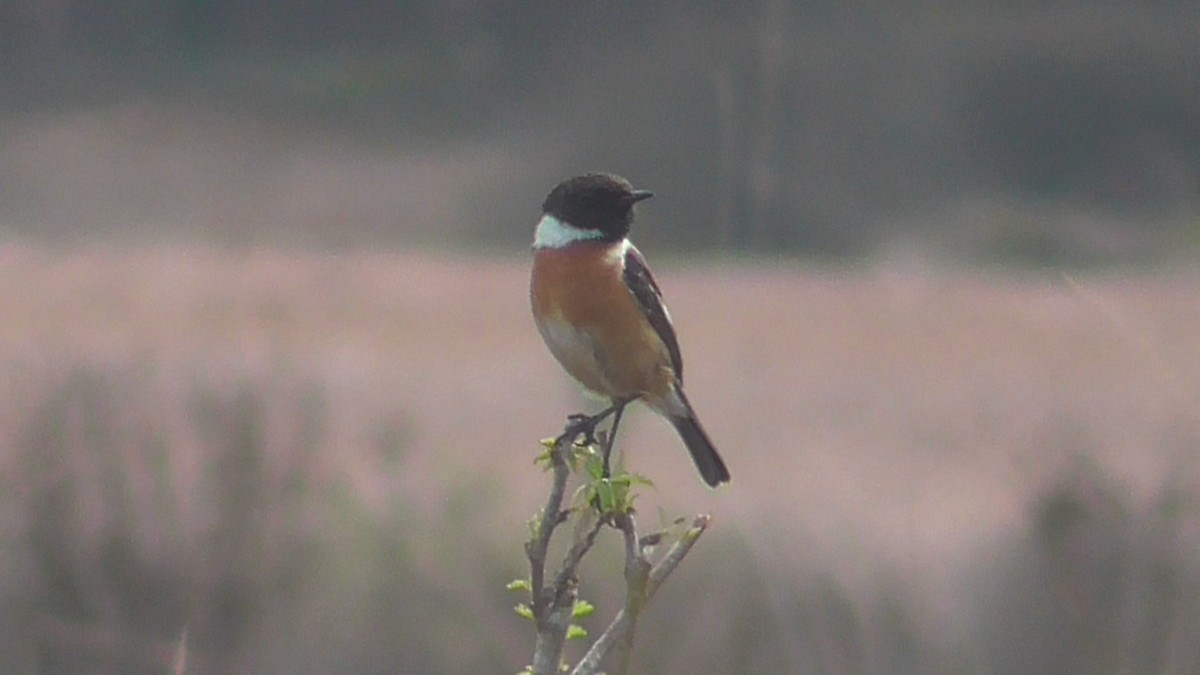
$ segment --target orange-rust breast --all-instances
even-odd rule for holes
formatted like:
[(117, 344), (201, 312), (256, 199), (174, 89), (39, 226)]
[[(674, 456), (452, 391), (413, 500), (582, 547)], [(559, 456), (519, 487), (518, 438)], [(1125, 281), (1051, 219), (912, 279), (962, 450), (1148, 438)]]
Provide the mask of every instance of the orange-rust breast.
[(531, 303), (538, 329), (550, 350), (568, 373), (590, 390), (610, 398), (648, 395), (655, 398), (665, 396), (674, 382), (668, 350), (644, 316), (623, 278), (624, 243), (582, 242), (560, 249), (535, 249), (531, 286)]

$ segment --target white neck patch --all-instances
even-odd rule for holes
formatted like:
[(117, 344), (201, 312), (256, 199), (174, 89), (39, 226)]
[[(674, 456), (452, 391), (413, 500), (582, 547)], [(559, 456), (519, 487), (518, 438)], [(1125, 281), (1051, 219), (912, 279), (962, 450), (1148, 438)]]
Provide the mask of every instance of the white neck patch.
[(549, 214), (545, 214), (537, 224), (533, 248), (538, 249), (548, 248), (553, 249), (563, 248), (578, 242), (602, 239), (604, 235), (600, 230), (586, 230), (574, 227)]

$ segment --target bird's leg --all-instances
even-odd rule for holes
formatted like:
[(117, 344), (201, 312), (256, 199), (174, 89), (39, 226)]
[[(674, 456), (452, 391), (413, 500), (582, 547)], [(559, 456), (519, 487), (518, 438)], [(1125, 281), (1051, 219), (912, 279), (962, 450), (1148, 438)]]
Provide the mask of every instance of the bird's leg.
[(614, 419), (603, 452), (603, 477), (608, 478), (610, 475), (610, 457), (623, 411), (629, 400), (625, 400), (614, 403)]
[(577, 437), (582, 436), (585, 444), (595, 444), (594, 432), (598, 424), (621, 408), (625, 404), (613, 402), (614, 404), (597, 414), (590, 416), (583, 414), (573, 414), (568, 416), (567, 423), (563, 433), (556, 440), (556, 444), (565, 441), (572, 441)]

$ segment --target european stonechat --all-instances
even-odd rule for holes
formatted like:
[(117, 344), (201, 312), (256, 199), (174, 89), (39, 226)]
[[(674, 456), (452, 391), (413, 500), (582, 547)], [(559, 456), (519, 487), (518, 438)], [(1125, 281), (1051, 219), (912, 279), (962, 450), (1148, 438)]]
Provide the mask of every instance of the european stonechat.
[(660, 291), (640, 251), (627, 239), (634, 219), (634, 205), (653, 196), (651, 192), (633, 189), (628, 180), (609, 174), (590, 174), (563, 181), (550, 192), (543, 204), (543, 215), (536, 228), (530, 292), (533, 316), (545, 344), (567, 372), (589, 390), (608, 399), (612, 406), (595, 416), (573, 416), (567, 434), (590, 434), (596, 425), (609, 415), (615, 415), (604, 452), (605, 470), (624, 406), (638, 399), (672, 423), (683, 440), (705, 482), (711, 487), (729, 481), (730, 474), (687, 400), (682, 387), (683, 364), (676, 335)]

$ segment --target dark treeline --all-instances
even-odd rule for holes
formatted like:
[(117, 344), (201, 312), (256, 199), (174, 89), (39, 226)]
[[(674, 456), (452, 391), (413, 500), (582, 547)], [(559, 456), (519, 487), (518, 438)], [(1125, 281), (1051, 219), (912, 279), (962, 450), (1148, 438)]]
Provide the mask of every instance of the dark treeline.
[[(254, 114), (282, 115), (340, 133), (389, 138), (400, 148), (433, 147), (450, 139), (514, 138), (525, 148), (554, 143), (560, 165), (496, 191), (538, 195), (562, 172), (581, 166), (611, 167), (645, 178), (673, 197), (654, 207), (664, 226), (651, 235), (687, 241), (694, 248), (720, 246), (859, 255), (912, 240), (1040, 261), (1081, 261), (1151, 254), (1195, 238), (1200, 186), (1200, 5), (1186, 0), (1151, 2), (836, 2), (575, 3), (205, 0), (50, 0), (0, 4), (0, 104), (10, 114), (145, 95), (205, 95)], [(479, 236), (496, 238), (487, 218), (527, 220), (527, 199), (480, 217)]]

